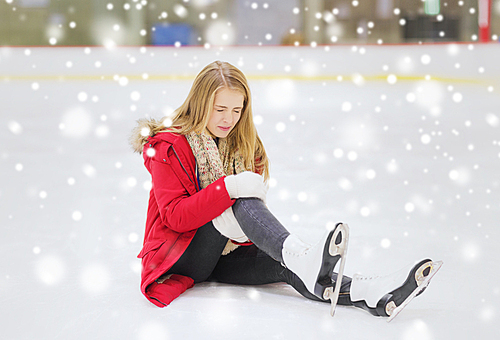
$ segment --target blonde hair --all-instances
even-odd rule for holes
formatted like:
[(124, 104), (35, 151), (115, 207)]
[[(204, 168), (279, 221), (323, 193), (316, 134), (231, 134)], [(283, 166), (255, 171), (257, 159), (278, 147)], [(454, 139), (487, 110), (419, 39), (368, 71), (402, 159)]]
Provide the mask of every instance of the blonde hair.
[(259, 137), (253, 121), (250, 90), (245, 76), (240, 70), (227, 62), (215, 61), (204, 68), (196, 77), (189, 93), (185, 101), (174, 113), (171, 126), (176, 130), (169, 130), (181, 134), (187, 134), (193, 132), (202, 132), (206, 130), (210, 114), (213, 110), (215, 96), (218, 90), (225, 88), (238, 91), (243, 95), (244, 99), (240, 118), (238, 122), (226, 138), (232, 154), (238, 149), (242, 156), (245, 168), (250, 169), (263, 175), (266, 181), (269, 177), (269, 161), (263, 143)]

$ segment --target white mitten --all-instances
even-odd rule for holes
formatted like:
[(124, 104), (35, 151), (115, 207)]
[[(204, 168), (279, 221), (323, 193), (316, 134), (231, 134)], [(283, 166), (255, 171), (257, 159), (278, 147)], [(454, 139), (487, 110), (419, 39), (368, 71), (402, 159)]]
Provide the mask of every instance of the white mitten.
[(246, 171), (235, 175), (231, 175), (224, 178), (226, 189), (230, 197), (230, 198), (234, 199), (244, 197), (253, 197), (261, 199), (265, 204), (268, 187), (264, 182), (264, 178), (260, 175), (250, 171)]
[(248, 241), (247, 237), (241, 229), (239, 224), (235, 217), (231, 206), (221, 214), (221, 215), (212, 220), (214, 227), (223, 235), (236, 242), (243, 243)]

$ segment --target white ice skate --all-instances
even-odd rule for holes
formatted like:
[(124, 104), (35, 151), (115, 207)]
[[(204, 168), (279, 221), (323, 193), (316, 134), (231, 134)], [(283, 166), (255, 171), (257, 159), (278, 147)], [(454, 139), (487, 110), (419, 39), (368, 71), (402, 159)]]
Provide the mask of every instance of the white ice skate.
[[(299, 277), (310, 292), (320, 298), (327, 300), (331, 299), (331, 314), (333, 317), (341, 286), (346, 256), (349, 233), (349, 229), (347, 224), (338, 223), (333, 230), (327, 232), (317, 244), (313, 246), (302, 241), (294, 234), (289, 235), (283, 245), (282, 254), (284, 265)], [(339, 260), (338, 278), (335, 282), (332, 278), (335, 267)]]
[(388, 322), (392, 320), (413, 298), (423, 292), (429, 283), (431, 278), (435, 275), (442, 265), (442, 261), (433, 262), (432, 260), (426, 259), (415, 264), (407, 275), (408, 270), (404, 269), (390, 275), (382, 276), (367, 277), (356, 274), (352, 280), (350, 292), (351, 301), (356, 306), (366, 310), (376, 316), (389, 316)]

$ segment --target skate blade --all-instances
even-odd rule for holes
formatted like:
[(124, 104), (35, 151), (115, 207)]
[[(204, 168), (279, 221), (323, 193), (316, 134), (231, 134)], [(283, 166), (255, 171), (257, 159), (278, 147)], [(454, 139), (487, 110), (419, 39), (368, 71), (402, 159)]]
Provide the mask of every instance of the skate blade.
[[(346, 258), (347, 247), (349, 236), (349, 228), (347, 224), (339, 224), (332, 238), (332, 241), (329, 248), (329, 254), (332, 256), (340, 255), (340, 261), (337, 279), (335, 283), (335, 288), (331, 287), (325, 289), (323, 297), (331, 300), (331, 308), (330, 313), (333, 318), (335, 310), (337, 304), (341, 286), (345, 264)], [(341, 240), (337, 245), (336, 240), (340, 232), (342, 236)]]
[(393, 309), (387, 321), (388, 322), (392, 321), (411, 301), (411, 300), (426, 288), (429, 284), (432, 278), (437, 272), (441, 267), (443, 265), (443, 261), (437, 261), (430, 264), (431, 269), (429, 274), (426, 277), (419, 281), (421, 282), (417, 288), (406, 298), (404, 302), (397, 307)]

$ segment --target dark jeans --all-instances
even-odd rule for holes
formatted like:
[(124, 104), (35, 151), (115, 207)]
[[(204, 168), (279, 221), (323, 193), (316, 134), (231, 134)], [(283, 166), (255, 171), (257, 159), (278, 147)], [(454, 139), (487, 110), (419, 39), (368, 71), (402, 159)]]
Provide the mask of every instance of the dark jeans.
[[(211, 222), (199, 228), (187, 249), (181, 257), (167, 273), (170, 274), (175, 273), (193, 278), (196, 283), (207, 281), (245, 285), (255, 285), (281, 282), (285, 282), (289, 284), (304, 297), (318, 301), (325, 301), (310, 293), (299, 278), (288, 269), (281, 265), (282, 260), (281, 253), (284, 241), (289, 233), (259, 199), (251, 198), (237, 199), (233, 207), (233, 212), (243, 231), (254, 244), (250, 246), (242, 246), (224, 256), (221, 255), (228, 239), (217, 231)], [(344, 276), (339, 298), (339, 304), (346, 305), (352, 305), (349, 294), (351, 279)]]

